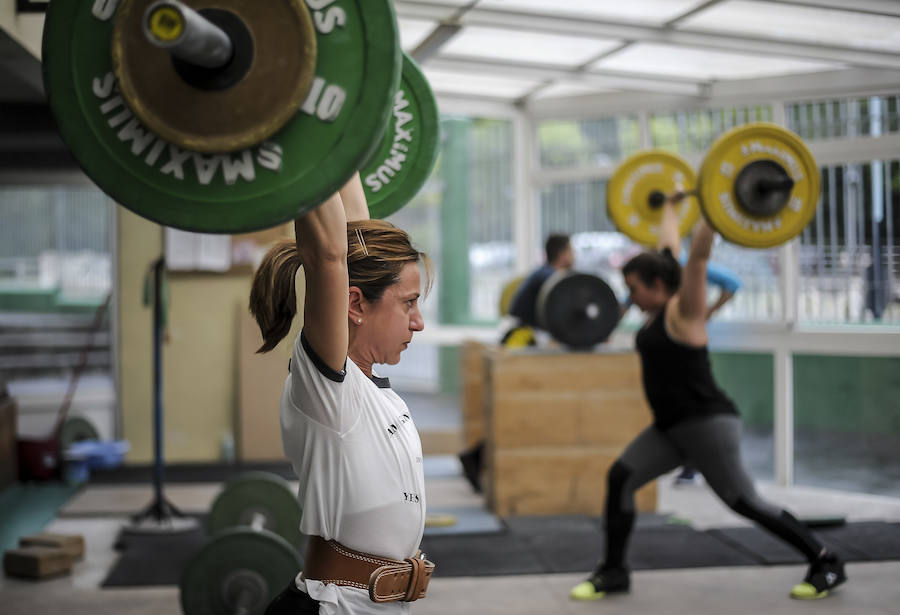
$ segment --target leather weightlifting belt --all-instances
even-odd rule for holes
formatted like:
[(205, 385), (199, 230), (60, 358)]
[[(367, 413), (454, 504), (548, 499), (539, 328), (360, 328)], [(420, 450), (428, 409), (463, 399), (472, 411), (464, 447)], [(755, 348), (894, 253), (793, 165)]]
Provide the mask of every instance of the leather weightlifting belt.
[(347, 548), (335, 541), (327, 541), (318, 536), (311, 536), (308, 543), (302, 578), (319, 581), (325, 584), (332, 583), (339, 586), (349, 586), (368, 590), (371, 601), (378, 602), (403, 601), (410, 602), (425, 597), (428, 585), (435, 565), (424, 558), (420, 551), (416, 557), (403, 560), (395, 560), (359, 552)]

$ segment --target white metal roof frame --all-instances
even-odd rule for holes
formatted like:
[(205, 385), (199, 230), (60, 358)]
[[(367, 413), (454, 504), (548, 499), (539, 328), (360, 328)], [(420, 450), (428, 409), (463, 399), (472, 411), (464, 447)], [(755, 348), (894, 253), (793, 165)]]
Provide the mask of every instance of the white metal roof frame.
[[(474, 101), (493, 102), (519, 109), (534, 117), (574, 117), (623, 111), (701, 108), (729, 104), (797, 100), (895, 92), (900, 84), (900, 2), (885, 0), (856, 0), (852, 3), (835, 0), (630, 0), (626, 3), (589, 0), (395, 0), (404, 48), (421, 64), (445, 110), (452, 112)], [(557, 48), (568, 40), (565, 50)]]

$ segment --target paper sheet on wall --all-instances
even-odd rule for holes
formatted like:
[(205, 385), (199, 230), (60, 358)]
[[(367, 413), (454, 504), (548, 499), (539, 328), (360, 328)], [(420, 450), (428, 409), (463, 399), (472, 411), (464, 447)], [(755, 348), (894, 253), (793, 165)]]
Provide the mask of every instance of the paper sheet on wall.
[(231, 237), (227, 235), (217, 235), (193, 233), (170, 228), (166, 228), (165, 239), (165, 247), (167, 266), (169, 270), (178, 271), (210, 271), (225, 272), (231, 268)]

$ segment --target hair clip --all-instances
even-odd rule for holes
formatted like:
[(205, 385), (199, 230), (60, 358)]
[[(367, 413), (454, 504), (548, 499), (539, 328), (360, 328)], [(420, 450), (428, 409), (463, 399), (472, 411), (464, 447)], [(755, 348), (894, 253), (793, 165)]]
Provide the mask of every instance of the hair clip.
[(370, 256), (366, 246), (361, 229), (357, 228), (356, 233), (359, 243), (363, 249), (366, 256)]

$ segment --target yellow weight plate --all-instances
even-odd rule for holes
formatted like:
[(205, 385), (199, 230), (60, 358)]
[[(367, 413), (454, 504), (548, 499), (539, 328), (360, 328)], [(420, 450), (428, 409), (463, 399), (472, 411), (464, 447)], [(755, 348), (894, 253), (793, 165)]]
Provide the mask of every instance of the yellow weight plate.
[[(747, 247), (766, 248), (782, 244), (799, 234), (814, 216), (820, 193), (820, 174), (815, 160), (801, 139), (791, 132), (777, 125), (768, 123), (755, 123), (736, 128), (723, 135), (712, 145), (701, 166), (698, 178), (698, 191), (703, 212), (710, 225), (728, 241)], [(785, 205), (778, 211), (769, 215), (756, 215), (743, 206), (735, 190), (738, 175), (750, 165), (762, 161), (776, 163), (794, 181)]]
[(525, 278), (525, 276), (517, 276), (505, 284), (501, 292), (499, 304), (499, 310), (501, 317), (509, 314), (509, 310), (513, 299), (515, 295)]
[[(655, 246), (657, 241), (663, 208), (650, 206), (651, 195), (655, 193), (670, 194), (679, 189), (686, 191), (694, 190), (696, 183), (696, 176), (690, 165), (681, 157), (662, 150), (651, 150), (630, 156), (614, 172), (607, 185), (607, 212), (617, 229), (638, 243)], [(695, 197), (686, 197), (677, 208), (679, 223), (679, 234), (683, 236), (689, 232), (698, 218), (700, 211)]]

